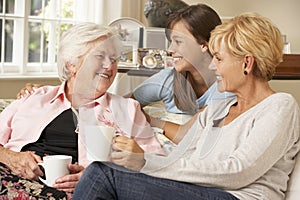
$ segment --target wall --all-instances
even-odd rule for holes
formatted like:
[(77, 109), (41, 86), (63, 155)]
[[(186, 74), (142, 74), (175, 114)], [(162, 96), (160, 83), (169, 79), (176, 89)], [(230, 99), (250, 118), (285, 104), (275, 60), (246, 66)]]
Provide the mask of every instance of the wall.
[(271, 88), (277, 92), (286, 92), (292, 94), (297, 101), (299, 106), (300, 106), (300, 89), (299, 91), (300, 85), (300, 80), (271, 80), (270, 83)]
[[(300, 23), (298, 22), (300, 18), (300, 11), (299, 13), (300, 4), (300, 0), (274, 0), (270, 1), (252, 0), (253, 1), (244, 0), (183, 0), (189, 4), (205, 3), (213, 7), (222, 17), (234, 16), (242, 12), (253, 11), (260, 13), (268, 17), (281, 29), (282, 33), (287, 35), (288, 39), (291, 43), (291, 47), (292, 53), (300, 53)], [(136, 18), (141, 21), (147, 26), (147, 23), (143, 13), (144, 4), (147, 0), (102, 0), (109, 11), (109, 8), (114, 8), (114, 12), (105, 13), (105, 18), (100, 21), (106, 24), (119, 17), (119, 16)], [(21, 88), (23, 88), (27, 82), (55, 85), (60, 83), (57, 78), (23, 78), (0, 78), (0, 98), (14, 98)], [(297, 96), (299, 103), (300, 101), (300, 91), (299, 93), (300, 80), (292, 81), (281, 81), (273, 80), (271, 85), (280, 90), (289, 90)]]
[(208, 5), (215, 9), (221, 17), (231, 17), (239, 14), (243, 12), (247, 12), (251, 11), (259, 13), (267, 17), (272, 20), (274, 24), (276, 24), (283, 34), (287, 35), (287, 39), (291, 44), (291, 52), (299, 54), (300, 52), (300, 22), (299, 24), (300, 14), (299, 10), (300, 6), (300, 0), (274, 0), (270, 1), (252, 0), (251, 1), (245, 0), (184, 0), (186, 3), (191, 4), (203, 3)]
[(58, 78), (28, 78), (22, 77), (24, 78), (1, 78), (0, 81), (0, 99), (5, 98), (10, 98), (8, 99), (16, 98), (17, 93), (23, 88), (24, 88), (26, 83), (38, 83), (46, 85), (56, 85), (60, 84), (60, 82)]

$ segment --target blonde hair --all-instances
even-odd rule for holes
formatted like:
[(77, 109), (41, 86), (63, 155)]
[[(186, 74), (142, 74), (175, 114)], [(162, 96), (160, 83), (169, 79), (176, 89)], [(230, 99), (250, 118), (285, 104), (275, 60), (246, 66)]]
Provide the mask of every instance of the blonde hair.
[(276, 66), (282, 61), (283, 51), (283, 43), (281, 33), (277, 27), (268, 19), (256, 13), (244, 13), (233, 18), (216, 27), (211, 33), (211, 37), (209, 43), (209, 48), (213, 55), (222, 43), (232, 54), (232, 55), (238, 58), (243, 58), (247, 54), (251, 54), (255, 59), (253, 74), (256, 77), (267, 81), (271, 80), (273, 75), (274, 75)]
[(57, 59), (58, 74), (61, 81), (65, 81), (69, 79), (71, 74), (67, 67), (67, 63), (75, 65), (78, 63), (80, 58), (88, 52), (92, 47), (94, 42), (98, 40), (99, 38), (107, 36), (109, 37), (116, 34), (112, 29), (94, 23), (86, 22), (87, 23), (82, 23), (74, 25), (70, 28), (68, 30), (61, 38), (58, 52)]

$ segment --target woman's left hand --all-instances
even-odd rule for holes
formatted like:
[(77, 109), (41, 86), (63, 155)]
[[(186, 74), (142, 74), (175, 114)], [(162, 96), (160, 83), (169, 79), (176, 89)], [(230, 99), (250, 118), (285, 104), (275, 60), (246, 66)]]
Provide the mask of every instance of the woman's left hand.
[(134, 139), (129, 138), (125, 136), (119, 136), (114, 138), (114, 142), (112, 146), (112, 150), (111, 157), (112, 162), (118, 165), (120, 165), (132, 170), (139, 171), (141, 170), (145, 163), (144, 156), (144, 150), (138, 145)]
[(70, 174), (57, 179), (53, 187), (59, 190), (61, 190), (69, 193), (73, 193), (76, 186), (84, 170), (84, 167), (80, 165), (76, 164), (70, 164), (69, 166)]

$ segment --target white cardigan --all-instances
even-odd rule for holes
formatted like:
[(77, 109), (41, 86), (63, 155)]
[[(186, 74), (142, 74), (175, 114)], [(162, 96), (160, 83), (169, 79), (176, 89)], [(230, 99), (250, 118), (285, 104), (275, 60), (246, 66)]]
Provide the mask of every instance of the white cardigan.
[(161, 157), (150, 154), (145, 154), (146, 164), (141, 172), (158, 177), (191, 183), (199, 185), (221, 188), (231, 193), (239, 199), (283, 199), (287, 186), (289, 175), (293, 169), (295, 162), (294, 157), (299, 150), (300, 118), (299, 106), (291, 95), (284, 93), (276, 93), (267, 98), (239, 116), (229, 124), (219, 128), (213, 126), (215, 120), (222, 119), (226, 116), (229, 110), (230, 106), (236, 102), (236, 97), (211, 104), (201, 113), (184, 138), (172, 152), (166, 157)]

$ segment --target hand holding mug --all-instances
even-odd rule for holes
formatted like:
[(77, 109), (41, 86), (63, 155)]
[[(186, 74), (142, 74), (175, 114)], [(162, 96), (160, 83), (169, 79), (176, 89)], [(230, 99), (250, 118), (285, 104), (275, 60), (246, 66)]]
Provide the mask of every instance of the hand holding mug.
[(115, 134), (115, 130), (113, 127), (107, 126), (90, 125), (84, 127), (84, 131), (87, 155), (88, 160), (93, 161), (110, 161), (109, 156), (110, 156), (112, 140)]
[(44, 180), (41, 176), (39, 179), (44, 183), (49, 186), (53, 186), (56, 180), (57, 179), (70, 173), (68, 167), (70, 163), (71, 165), (72, 158), (71, 156), (63, 155), (50, 155), (48, 156), (44, 156), (43, 159), (43, 163), (38, 163), (44, 168), (45, 174), (45, 178)]
[(37, 164), (38, 163), (42, 161), (40, 157), (33, 152), (29, 151), (23, 152), (17, 152), (10, 150), (6, 149), (7, 153), (2, 156), (5, 157), (4, 161), (5, 160), (4, 164), (5, 164), (16, 174), (22, 177), (33, 180), (38, 180), (38, 176), (44, 175), (43, 174), (43, 172), (42, 172)]
[(120, 136), (115, 138), (112, 147), (113, 152), (111, 154), (111, 161), (116, 164), (119, 165), (123, 166), (129, 169), (137, 171), (141, 170), (145, 163), (144, 155), (144, 151), (137, 143), (134, 139), (126, 137), (127, 136)]
[(56, 180), (55, 184), (52, 186), (55, 188), (69, 193), (73, 193), (76, 186), (84, 170), (84, 167), (80, 165), (76, 164), (70, 164), (69, 166), (70, 174), (64, 176), (57, 179)]

